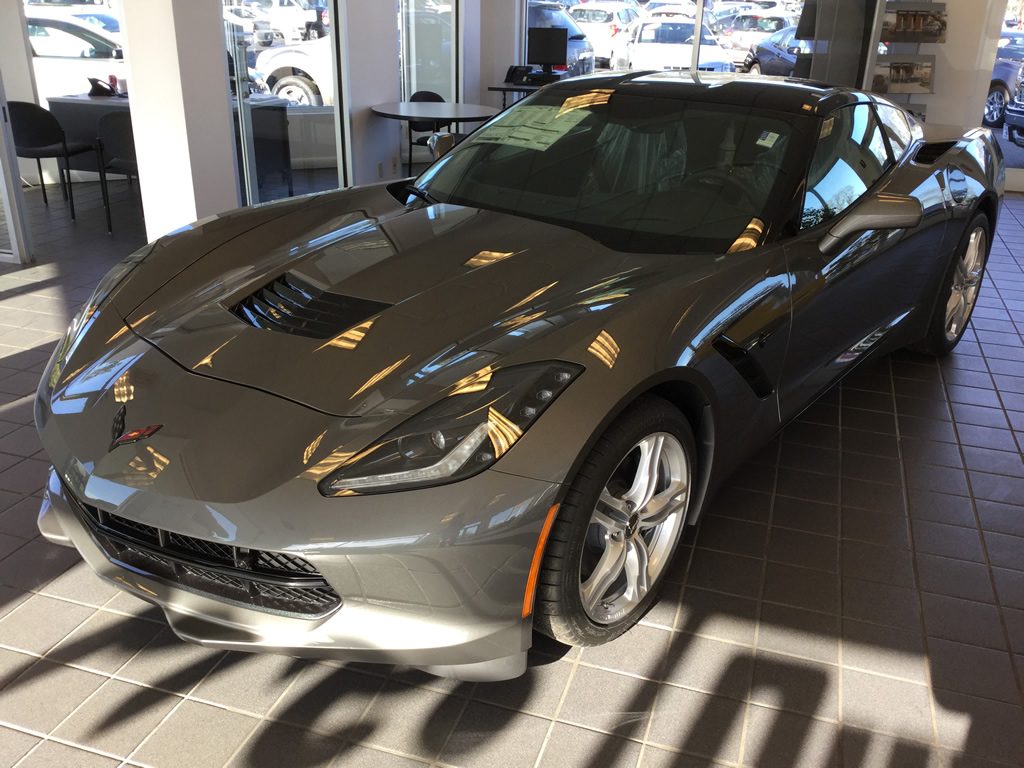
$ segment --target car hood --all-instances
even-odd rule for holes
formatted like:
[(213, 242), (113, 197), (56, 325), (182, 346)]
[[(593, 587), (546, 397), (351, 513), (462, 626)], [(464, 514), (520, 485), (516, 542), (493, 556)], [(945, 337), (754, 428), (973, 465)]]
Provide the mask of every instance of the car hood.
[[(586, 333), (578, 325), (599, 324), (605, 318), (587, 319), (614, 309), (645, 285), (656, 283), (667, 265), (665, 257), (617, 253), (572, 230), (501, 213), (449, 205), (401, 207), (380, 187), (341, 196), (329, 204), (294, 206), (288, 214), (270, 218), (213, 248), (123, 315), (133, 330), (187, 370), (206, 376), (259, 389), (336, 416), (414, 412), (484, 366), (565, 356)], [(313, 296), (322, 293), (316, 335), (288, 332), (305, 310), (277, 299), (297, 289)]]

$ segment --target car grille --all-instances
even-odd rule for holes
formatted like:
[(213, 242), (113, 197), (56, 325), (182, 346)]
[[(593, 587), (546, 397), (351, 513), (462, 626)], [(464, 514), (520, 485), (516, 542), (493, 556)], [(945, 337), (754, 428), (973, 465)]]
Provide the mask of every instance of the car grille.
[(320, 339), (330, 338), (350, 329), (391, 306), (384, 303), (340, 295), (324, 291), (292, 274), (285, 273), (237, 303), (231, 310), (241, 320), (254, 327)]
[(310, 617), (322, 615), (339, 607), (343, 601), (313, 565), (303, 558), (286, 553), (243, 548), (166, 531), (107, 512), (78, 500), (65, 490), (77, 512), (108, 559), (128, 569), (178, 584), (191, 590), (265, 611)]

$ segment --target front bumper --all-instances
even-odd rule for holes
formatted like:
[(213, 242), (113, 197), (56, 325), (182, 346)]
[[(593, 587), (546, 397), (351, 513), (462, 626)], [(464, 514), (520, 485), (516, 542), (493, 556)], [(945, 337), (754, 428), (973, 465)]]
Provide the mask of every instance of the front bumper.
[[(321, 616), (307, 617), (256, 609), (155, 575), (135, 562), (129, 565), (112, 558), (81, 513), (83, 507), (51, 469), (38, 521), (41, 534), (53, 543), (74, 547), (100, 576), (120, 588), (162, 608), (172, 630), (182, 639), (213, 648), (241, 651), (279, 652), (287, 655), (415, 666), (436, 674), (470, 680), (503, 680), (522, 674), (532, 638), (532, 622), (521, 615), (525, 574), (536, 538), (529, 510), (554, 501), (557, 486), (490, 472), (477, 477), (489, 480), (490, 492), (516, 502), (521, 515), (497, 522), (480, 515), (479, 528), (491, 529), (491, 540), (458, 530), (409, 547), (408, 537), (395, 536), (394, 546), (371, 553), (349, 541), (332, 541), (307, 551), (288, 551), (311, 562), (345, 602)], [(482, 484), (460, 494), (468, 505), (481, 504)], [(452, 510), (453, 520), (464, 521), (457, 504)], [(412, 503), (431, 503), (420, 497)], [(471, 485), (475, 478), (457, 485)]]

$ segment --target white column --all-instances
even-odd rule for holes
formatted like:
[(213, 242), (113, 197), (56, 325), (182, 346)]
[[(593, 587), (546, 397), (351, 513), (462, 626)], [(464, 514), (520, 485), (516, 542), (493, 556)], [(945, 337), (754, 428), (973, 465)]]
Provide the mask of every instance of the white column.
[(239, 205), (236, 156), (221, 0), (123, 0), (126, 61), (129, 68), (128, 87), (148, 238), (153, 239), (193, 221)]
[(341, 105), (348, 110), (348, 130), (344, 138), (348, 141), (350, 164), (347, 183), (359, 185), (397, 178), (403, 173), (403, 123), (373, 115), (370, 110), (374, 104), (400, 101), (399, 35), (396, 3), (360, 0), (338, 0), (339, 7), (342, 52)]

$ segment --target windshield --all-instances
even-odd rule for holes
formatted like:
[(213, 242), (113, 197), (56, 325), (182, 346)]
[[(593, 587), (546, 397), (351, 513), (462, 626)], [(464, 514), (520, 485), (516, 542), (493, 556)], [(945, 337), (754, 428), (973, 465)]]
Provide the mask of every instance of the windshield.
[[(637, 42), (644, 43), (675, 44), (693, 44), (695, 24), (691, 22), (665, 22), (660, 21), (644, 23)], [(706, 26), (702, 28), (703, 33), (701, 40), (702, 45), (718, 46), (717, 42)]]
[(605, 10), (595, 9), (589, 9), (585, 7), (575, 7), (570, 10), (570, 14), (577, 22), (586, 23), (605, 23), (613, 21), (613, 17), (611, 12)]
[(608, 88), (573, 93), (562, 89), (538, 92), (488, 123), (426, 171), (417, 184), (437, 201), (510, 213), (575, 229), (616, 250), (659, 253), (691, 251), (726, 253), (752, 230), (763, 233), (776, 201), (791, 200), (797, 181), (786, 158), (801, 142), (791, 140), (797, 118), (763, 111), (616, 93)]
[(569, 38), (584, 39), (585, 35), (574, 19), (560, 6), (550, 5), (537, 6), (530, 4), (528, 12), (528, 27), (540, 27), (544, 28), (563, 27), (567, 29)]

